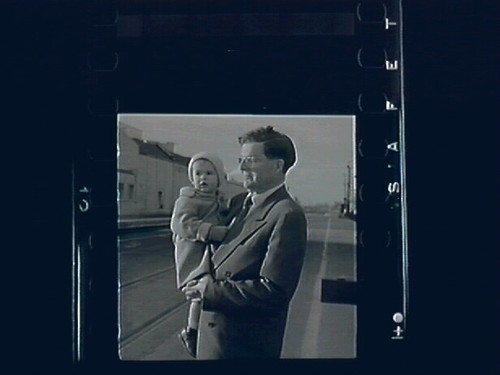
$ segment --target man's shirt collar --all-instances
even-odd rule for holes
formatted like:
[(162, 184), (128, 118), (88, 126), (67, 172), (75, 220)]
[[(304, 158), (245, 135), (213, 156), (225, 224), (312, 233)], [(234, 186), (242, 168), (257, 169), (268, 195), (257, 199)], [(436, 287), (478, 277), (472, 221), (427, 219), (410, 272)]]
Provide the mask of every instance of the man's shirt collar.
[(259, 194), (254, 193), (250, 193), (246, 196), (251, 198), (253, 204), (251, 209), (254, 207), (258, 206), (264, 202), (268, 197), (285, 185), (285, 181), (277, 186), (270, 189), (264, 192)]

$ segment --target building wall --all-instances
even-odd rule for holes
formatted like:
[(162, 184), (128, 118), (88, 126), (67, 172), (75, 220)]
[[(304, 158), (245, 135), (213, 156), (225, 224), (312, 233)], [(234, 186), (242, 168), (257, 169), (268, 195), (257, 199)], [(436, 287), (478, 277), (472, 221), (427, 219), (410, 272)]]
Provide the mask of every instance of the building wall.
[[(119, 213), (120, 217), (135, 216), (139, 217), (150, 216), (170, 216), (181, 187), (191, 185), (187, 175), (187, 166), (173, 161), (140, 154), (138, 144), (129, 136), (129, 132), (125, 129), (120, 129), (119, 135), (118, 186)], [(224, 185), (224, 195), (228, 198), (246, 190), (239, 183), (231, 181)], [(173, 144), (165, 144), (163, 148), (173, 153)]]
[(185, 186), (192, 186), (188, 178), (187, 167), (178, 164), (174, 164), (173, 170), (174, 178), (170, 182), (170, 190), (173, 194), (169, 194), (169, 205), (173, 208), (175, 201), (179, 194), (180, 189)]
[(140, 172), (140, 188), (141, 194), (138, 198), (142, 201), (141, 214), (152, 215), (168, 215), (172, 213), (175, 200), (181, 187), (189, 184), (187, 176), (187, 167), (170, 161), (157, 159), (147, 156), (139, 155), (141, 165)]
[[(139, 153), (139, 147), (135, 141), (128, 136), (127, 132), (121, 130), (119, 136), (119, 144), (120, 148), (118, 166), (119, 212), (120, 216), (153, 216), (170, 215), (181, 187), (190, 186), (187, 174), (187, 166), (168, 160), (160, 159)], [(224, 192), (228, 198), (245, 190), (240, 184), (232, 181), (225, 185)], [(168, 151), (173, 151), (173, 145), (168, 145)]]
[(119, 143), (120, 149), (118, 162), (119, 216), (155, 216), (170, 215), (180, 187), (189, 184), (186, 167), (168, 160), (163, 160), (145, 155), (140, 155), (137, 143), (127, 135), (125, 131), (119, 130)]
[(118, 173), (118, 198), (119, 214), (120, 216), (133, 214), (139, 211), (137, 198), (138, 194), (138, 176), (140, 164), (138, 156), (139, 156), (139, 149), (137, 144), (130, 138), (126, 135), (124, 131), (120, 130), (119, 135)]

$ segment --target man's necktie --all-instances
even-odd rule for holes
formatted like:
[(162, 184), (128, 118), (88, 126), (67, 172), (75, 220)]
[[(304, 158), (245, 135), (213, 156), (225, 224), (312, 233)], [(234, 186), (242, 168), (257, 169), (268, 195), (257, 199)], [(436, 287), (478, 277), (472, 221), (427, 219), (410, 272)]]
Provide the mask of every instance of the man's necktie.
[(242, 208), (240, 212), (235, 218), (233, 222), (230, 226), (229, 232), (223, 242), (228, 242), (236, 238), (241, 231), (243, 226), (244, 220), (247, 215), (249, 210), (253, 203), (250, 197), (247, 197), (244, 201)]
[(242, 209), (236, 218), (232, 226), (233, 227), (242, 222), (248, 213), (250, 209), (253, 204), (251, 197), (246, 197), (244, 201)]
[(240, 233), (242, 229), (245, 217), (247, 216), (249, 210), (253, 203), (250, 197), (245, 198), (245, 199), (241, 210), (229, 226), (229, 231), (224, 239), (222, 244), (227, 243), (231, 241), (237, 237)]

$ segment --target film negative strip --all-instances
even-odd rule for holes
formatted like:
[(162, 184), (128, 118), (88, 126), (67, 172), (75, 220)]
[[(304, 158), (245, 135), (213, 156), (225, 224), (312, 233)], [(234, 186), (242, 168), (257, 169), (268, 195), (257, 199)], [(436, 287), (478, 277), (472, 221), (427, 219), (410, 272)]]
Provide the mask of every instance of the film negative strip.
[(175, 283), (175, 263), (171, 229), (173, 207), (180, 187), (190, 184), (187, 178), (190, 157), (201, 150), (222, 154), (233, 196), (247, 186), (237, 176), (241, 166), (230, 164), (238, 158), (237, 137), (254, 128), (271, 125), (293, 138), (300, 160), (287, 177), (288, 190), (303, 205), (308, 225), (308, 241), (300, 280), (288, 313), (281, 358), (346, 360), (357, 364), (401, 354), (409, 334), (408, 254), (406, 232), (406, 210), (402, 19), (400, 1), (342, 1), (287, 2), (266, 1), (251, 5), (229, 2), (210, 4), (174, 1), (115, 2), (112, 6), (98, 2), (90, 4), (87, 16), (88, 50), (83, 71), (86, 86), (87, 126), (80, 131), (74, 168), (74, 344), (75, 362), (84, 364), (190, 360), (176, 334), (184, 326), (188, 305)]

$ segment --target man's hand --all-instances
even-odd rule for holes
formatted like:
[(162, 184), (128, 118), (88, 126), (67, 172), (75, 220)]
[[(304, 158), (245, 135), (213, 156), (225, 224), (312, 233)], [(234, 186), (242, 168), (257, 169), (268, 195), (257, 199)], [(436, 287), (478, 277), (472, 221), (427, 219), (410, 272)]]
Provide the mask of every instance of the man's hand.
[(197, 280), (193, 280), (187, 283), (186, 286), (181, 289), (185, 295), (187, 300), (194, 301), (199, 301), (203, 298), (203, 294), (208, 283), (208, 282), (212, 280), (211, 276), (205, 274), (203, 277)]

